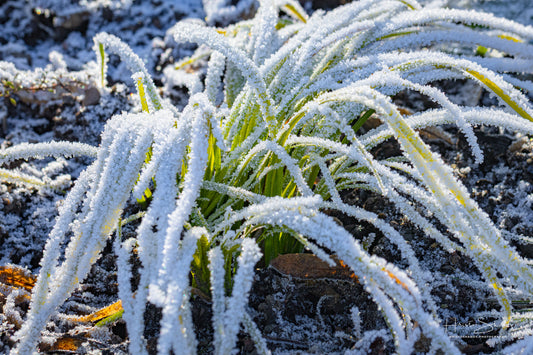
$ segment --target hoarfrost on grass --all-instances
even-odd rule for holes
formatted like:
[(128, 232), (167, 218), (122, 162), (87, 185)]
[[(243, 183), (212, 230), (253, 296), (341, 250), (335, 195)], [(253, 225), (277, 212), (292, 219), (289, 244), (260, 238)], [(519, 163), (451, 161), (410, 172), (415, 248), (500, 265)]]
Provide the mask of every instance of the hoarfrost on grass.
[[(261, 258), (257, 242), (250, 238), (257, 226), (285, 231), (326, 259), (326, 249), (337, 254), (354, 272), (382, 310), (399, 353), (410, 353), (422, 330), (434, 349), (457, 354), (457, 348), (443, 328), (431, 295), (431, 271), (417, 257), (405, 237), (373, 213), (344, 203), (339, 192), (349, 188), (366, 188), (387, 198), (427, 236), (447, 250), (469, 255), (486, 281), (484, 290), (492, 288), (501, 308), (501, 328), (514, 330), (519, 326), (508, 293), (532, 294), (533, 274), (528, 260), (523, 259), (473, 199), (443, 160), (424, 143), (415, 129), (453, 122), (465, 136), (477, 164), (484, 156), (471, 125), (490, 124), (533, 134), (533, 111), (529, 98), (514, 87), (531, 87), (526, 80), (511, 79), (512, 72), (525, 72), (532, 53), (533, 28), (507, 20), (466, 10), (424, 8), (415, 1), (359, 1), (326, 13), (318, 12), (308, 17), (296, 1), (260, 1), (255, 17), (219, 30), (196, 21), (180, 22), (165, 31), (167, 40), (204, 44), (199, 56), (188, 59), (189, 63), (209, 56), (205, 81), (195, 74), (186, 75), (170, 66), (161, 71), (169, 90), (175, 85), (187, 85), (191, 97), (182, 111), (161, 96), (142, 59), (116, 36), (102, 32), (94, 37), (98, 66), (70, 77), (64, 75), (71, 59), (50, 52), (50, 71), (18, 69), (10, 63), (0, 62), (0, 75), (15, 82), (15, 91), (22, 92), (45, 74), (44, 84), (64, 83), (77, 87), (78, 81), (94, 83), (105, 97), (108, 53), (116, 53), (131, 71), (141, 104), (141, 113), (114, 115), (106, 124), (99, 148), (73, 143), (39, 143), (0, 150), (3, 161), (32, 157), (88, 155), (97, 159), (81, 174), (61, 206), (46, 247), (28, 316), (17, 336), (20, 341), (13, 353), (32, 352), (48, 319), (86, 276), (114, 231), (120, 232), (123, 209), (132, 196), (142, 200), (148, 190), (152, 197), (133, 239), (114, 243), (119, 265), (119, 294), (123, 299), (131, 352), (145, 353), (143, 314), (148, 301), (162, 307), (158, 352), (196, 352), (197, 343), (191, 312), (189, 274), (199, 243), (208, 243), (211, 276), (194, 269), (195, 276), (211, 280), (215, 353), (233, 352), (241, 322), (260, 348), (266, 351), (265, 343), (246, 308), (255, 263)], [(323, 211), (335, 210), (375, 225), (399, 251), (409, 270), (368, 252), (357, 240)], [(436, 80), (466, 78), (496, 95), (499, 106), (491, 109), (469, 108), (451, 101), (442, 91), (428, 84)], [(243, 0), (234, 5), (222, 0), (204, 0), (207, 23), (228, 23), (252, 8), (252, 2)], [(409, 88), (430, 98), (441, 107), (406, 117), (389, 97)], [(378, 159), (369, 150), (392, 136), (402, 146), (403, 162)], [(8, 181), (55, 186), (36, 170), (32, 176), (3, 168), (0, 173)], [(129, 285), (132, 277), (128, 257), (135, 250), (141, 264), (138, 290), (134, 298)], [(359, 136), (357, 118), (366, 121), (373, 113), (385, 124)], [(475, 58), (455, 48), (484, 46), (492, 48), (493, 58)], [(364, 333), (354, 349), (365, 349), (382, 332)], [(220, 281), (227, 276), (232, 280), (231, 296), (226, 297), (227, 285)], [(58, 99), (43, 92), (31, 99)], [(280, 8), (293, 17), (279, 19)], [(513, 58), (503, 58), (495, 51), (508, 52)], [(138, 9), (126, 1), (122, 10)], [(64, 253), (59, 246), (70, 239)], [(420, 44), (437, 46), (420, 50)]]

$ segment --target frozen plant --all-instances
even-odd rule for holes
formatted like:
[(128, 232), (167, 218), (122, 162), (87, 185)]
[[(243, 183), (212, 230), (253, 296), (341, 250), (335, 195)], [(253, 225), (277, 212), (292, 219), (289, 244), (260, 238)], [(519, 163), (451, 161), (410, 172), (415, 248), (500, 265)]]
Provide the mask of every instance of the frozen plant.
[[(116, 240), (119, 288), (129, 335), (129, 352), (136, 354), (147, 353), (143, 330), (145, 305), (150, 302), (162, 308), (161, 331), (158, 344), (159, 353), (195, 353), (197, 344), (189, 299), (191, 286), (202, 288), (213, 297), (214, 349), (219, 354), (235, 352), (236, 335), (242, 324), (256, 342), (257, 350), (269, 351), (246, 306), (255, 264), (263, 253), (266, 263), (280, 253), (308, 248), (333, 265), (325, 250), (333, 252), (350, 267), (382, 310), (399, 354), (409, 354), (422, 333), (431, 341), (432, 351), (454, 354), (460, 353), (441, 325), (429, 286), (431, 271), (423, 268), (405, 237), (375, 214), (344, 202), (339, 192), (348, 189), (366, 189), (382, 194), (428, 237), (440, 243), (445, 250), (469, 255), (500, 302), (502, 330), (513, 326), (513, 311), (507, 294), (510, 289), (529, 298), (533, 291), (533, 271), (527, 260), (521, 257), (453, 175), (451, 168), (422, 141), (416, 129), (454, 122), (466, 138), (477, 163), (484, 159), (471, 125), (493, 125), (529, 134), (533, 133), (533, 109), (521, 89), (532, 90), (532, 82), (515, 77), (512, 73), (531, 73), (533, 28), (477, 12), (446, 9), (425, 9), (413, 0), (361, 0), (309, 18), (295, 0), (262, 1), (254, 18), (222, 29), (189, 22), (179, 23), (167, 32), (177, 42), (194, 42), (211, 48), (203, 89), (195, 85), (186, 107), (180, 112), (160, 96), (143, 64), (119, 38), (103, 33), (95, 37), (95, 46), (102, 70), (102, 85), (105, 75), (106, 51), (117, 53), (132, 71), (144, 112), (114, 116), (107, 123), (94, 163), (82, 174), (66, 198), (46, 246), (27, 319), (17, 335), (19, 342), (13, 353), (32, 353), (49, 318), (86, 276), (114, 231), (120, 228), (124, 205), (131, 198), (150, 200), (134, 239)], [(406, 271), (369, 252), (353, 236), (323, 212), (327, 208), (373, 224), (396, 247), (409, 266)], [(499, 98), (499, 108), (463, 107), (451, 102), (444, 92), (428, 84), (434, 80), (470, 78)], [(404, 117), (390, 97), (404, 89), (421, 92), (441, 107)], [(393, 159), (377, 159), (369, 150), (392, 137), (400, 144), (404, 156)], [(130, 256), (134, 250), (141, 263), (139, 284), (132, 290)], [(384, 123), (361, 136), (357, 131), (372, 114)], [(59, 263), (59, 245), (70, 236), (63, 263)], [(474, 53), (480, 47), (492, 49), (483, 56)], [(64, 151), (71, 154), (83, 147), (71, 147)]]

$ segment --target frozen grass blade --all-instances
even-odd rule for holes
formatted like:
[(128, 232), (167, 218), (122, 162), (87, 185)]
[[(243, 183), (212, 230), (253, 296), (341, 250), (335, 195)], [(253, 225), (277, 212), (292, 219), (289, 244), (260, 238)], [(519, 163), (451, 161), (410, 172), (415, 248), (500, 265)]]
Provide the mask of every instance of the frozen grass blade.
[(155, 110), (159, 110), (163, 108), (162, 101), (152, 80), (143, 62), (136, 54), (132, 52), (130, 48), (116, 36), (105, 33), (100, 33), (94, 37), (95, 44), (98, 48), (102, 79), (102, 86), (105, 87), (106, 59), (104, 50), (106, 49), (111, 52), (120, 56), (121, 60), (125, 62), (132, 73), (142, 73), (143, 77), (142, 82), (145, 86)]

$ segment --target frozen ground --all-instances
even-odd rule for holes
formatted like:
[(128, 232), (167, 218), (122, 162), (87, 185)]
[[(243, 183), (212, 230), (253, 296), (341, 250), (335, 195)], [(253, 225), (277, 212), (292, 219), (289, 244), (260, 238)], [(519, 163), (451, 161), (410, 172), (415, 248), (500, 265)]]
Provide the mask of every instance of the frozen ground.
[[(4, 66), (0, 67), (0, 80), (18, 80), (25, 89), (3, 91), (5, 97), (0, 97), (0, 140), (2, 148), (23, 142), (44, 142), (54, 140), (80, 141), (97, 146), (104, 123), (114, 114), (135, 109), (136, 97), (132, 95), (131, 74), (116, 58), (110, 61), (108, 81), (113, 90), (101, 96), (95, 88), (98, 79), (92, 37), (102, 31), (117, 35), (144, 59), (158, 86), (166, 86), (165, 93), (179, 106), (186, 101), (186, 87), (165, 76), (165, 68), (191, 52), (192, 47), (178, 46), (164, 34), (178, 20), (207, 18), (214, 24), (228, 23), (249, 15), (248, 7), (236, 13), (203, 7), (201, 0), (91, 1), (36, 0), (32, 1), (0, 1), (0, 60), (14, 64), (18, 70), (26, 70), (25, 78), (16, 77)], [(270, 268), (259, 273), (250, 302), (257, 321), (272, 349), (282, 353), (320, 353), (339, 352), (349, 349), (386, 353), (391, 351), (391, 340), (384, 321), (362, 289), (352, 281), (323, 278), (308, 280)], [(477, 132), (488, 160), (475, 168), (462, 139), (449, 140), (447, 136), (426, 132), (428, 141), (456, 168), (456, 172), (482, 207), (501, 228), (533, 238), (533, 145), (528, 137), (481, 128)], [(493, 352), (501, 345), (487, 344), (487, 340), (498, 341), (498, 331), (490, 312), (496, 304), (470, 261), (459, 255), (450, 255), (423, 238), (415, 238), (421, 235), (379, 197), (359, 192), (350, 192), (343, 197), (372, 211), (384, 213), (384, 217), (410, 238), (421, 262), (436, 275), (432, 284), (433, 294), (451, 334), (468, 335), (460, 342), (464, 353)], [(5, 182), (0, 183), (0, 266), (14, 264), (36, 274), (46, 239), (65, 193), (90, 160), (78, 159), (19, 161), (3, 167), (20, 171), (56, 183), (57, 189), (39, 191)], [(106, 329), (74, 325), (57, 316), (48, 327), (50, 344), (41, 344), (42, 351), (57, 350), (55, 339), (68, 336), (77, 339), (78, 351), (125, 352), (127, 341), (124, 324), (120, 321)], [(61, 310), (66, 313), (84, 314), (117, 300), (113, 256), (109, 254), (101, 258), (84, 284)], [(533, 24), (533, 1), (485, 1), (449, 0), (452, 6), (480, 9), (527, 24)], [(8, 312), (10, 306), (0, 289), (0, 353), (7, 353), (14, 342), (11, 336), (18, 327), (27, 307), (27, 300), (17, 300), (14, 315)], [(336, 216), (356, 237), (371, 238), (371, 251), (394, 262), (394, 250), (370, 227), (341, 216)], [(491, 105), (491, 98), (467, 82), (437, 84), (464, 104)], [(210, 351), (209, 300), (197, 297), (195, 318), (199, 325), (201, 352)], [(421, 97), (406, 92), (395, 99), (414, 111), (429, 104)], [(146, 335), (155, 350), (157, 310), (148, 310)], [(362, 329), (357, 329), (350, 314), (355, 303), (361, 311)], [(524, 318), (529, 317), (531, 305), (516, 295), (516, 308), (524, 307)], [(533, 258), (533, 248), (520, 241), (515, 241), (523, 255)], [(240, 347), (243, 354), (254, 351), (249, 338), (242, 337)], [(374, 154), (390, 154), (397, 147), (389, 145)], [(315, 6), (335, 6), (337, 1), (315, 1)], [(445, 1), (424, 1), (430, 6), (442, 5)], [(364, 342), (357, 341), (357, 332), (364, 332)], [(417, 349), (423, 353), (427, 349), (421, 341)], [(313, 4), (309, 2), (304, 6), (311, 11)], [(524, 323), (527, 331), (531, 332), (530, 323)], [(252, 1), (240, 0), (244, 6)], [(29, 88), (24, 79), (31, 79)], [(202, 75), (202, 67), (195, 72)]]

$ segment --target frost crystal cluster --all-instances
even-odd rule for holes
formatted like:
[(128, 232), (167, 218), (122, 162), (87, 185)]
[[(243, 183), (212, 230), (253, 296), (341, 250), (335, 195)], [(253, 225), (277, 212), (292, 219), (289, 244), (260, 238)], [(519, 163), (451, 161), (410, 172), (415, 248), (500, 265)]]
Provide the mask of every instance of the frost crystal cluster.
[[(206, 287), (212, 301), (215, 354), (233, 353), (241, 324), (252, 337), (259, 352), (270, 352), (246, 305), (256, 264), (263, 255), (269, 261), (286, 240), (295, 240), (331, 264), (330, 252), (350, 267), (381, 309), (399, 354), (409, 354), (422, 334), (431, 341), (432, 350), (452, 354), (460, 352), (444, 330), (428, 286), (432, 271), (423, 268), (406, 238), (374, 213), (342, 201), (341, 190), (367, 189), (382, 195), (431, 239), (450, 252), (462, 253), (472, 259), (500, 304), (502, 329), (512, 329), (517, 321), (508, 295), (510, 291), (528, 298), (533, 294), (533, 267), (506, 241), (510, 233), (500, 230), (479, 207), (442, 159), (422, 141), (416, 129), (454, 123), (465, 138), (477, 163), (484, 161), (472, 125), (493, 125), (528, 134), (533, 133), (533, 107), (522, 91), (532, 91), (533, 84), (517, 73), (533, 73), (533, 28), (483, 13), (449, 9), (422, 8), (415, 0), (361, 0), (326, 13), (318, 11), (309, 17), (295, 0), (262, 0), (254, 18), (218, 29), (197, 21), (179, 22), (166, 33), (173, 41), (199, 43), (199, 52), (182, 63), (208, 58), (205, 80), (176, 79), (189, 83), (190, 100), (181, 112), (160, 95), (142, 61), (119, 39), (104, 32), (95, 37), (95, 49), (101, 69), (103, 93), (107, 53), (118, 54), (132, 71), (143, 112), (117, 115), (108, 119), (99, 148), (77, 144), (55, 143), (14, 147), (0, 152), (1, 162), (32, 156), (89, 155), (96, 159), (79, 177), (61, 207), (47, 244), (27, 319), (17, 335), (19, 341), (13, 353), (32, 353), (49, 318), (85, 278), (110, 237), (115, 239), (119, 287), (132, 354), (146, 354), (143, 317), (148, 301), (162, 309), (158, 353), (196, 353), (197, 344), (190, 303), (191, 282)], [(368, 252), (361, 243), (323, 211), (339, 211), (358, 220), (373, 224), (397, 249), (408, 267), (404, 269)], [(428, 84), (438, 79), (470, 79), (498, 98), (499, 107), (466, 107), (455, 104), (440, 90)], [(406, 89), (426, 95), (440, 107), (405, 116), (390, 97)], [(127, 201), (146, 201), (134, 239), (121, 240), (121, 226), (130, 219), (122, 214)], [(392, 137), (400, 144), (403, 156), (380, 160), (369, 151)], [(133, 254), (141, 261), (139, 286), (132, 288), (132, 265), (128, 264)], [(383, 123), (362, 135), (358, 130), (371, 115)], [(222, 1), (206, 1), (212, 23)], [(532, 347), (533, 338), (526, 338), (512, 347), (518, 352)], [(170, 80), (184, 74), (178, 70), (164, 73)], [(486, 55), (474, 55), (476, 48), (490, 48)], [(69, 239), (65, 254), (60, 256), (60, 245)]]

